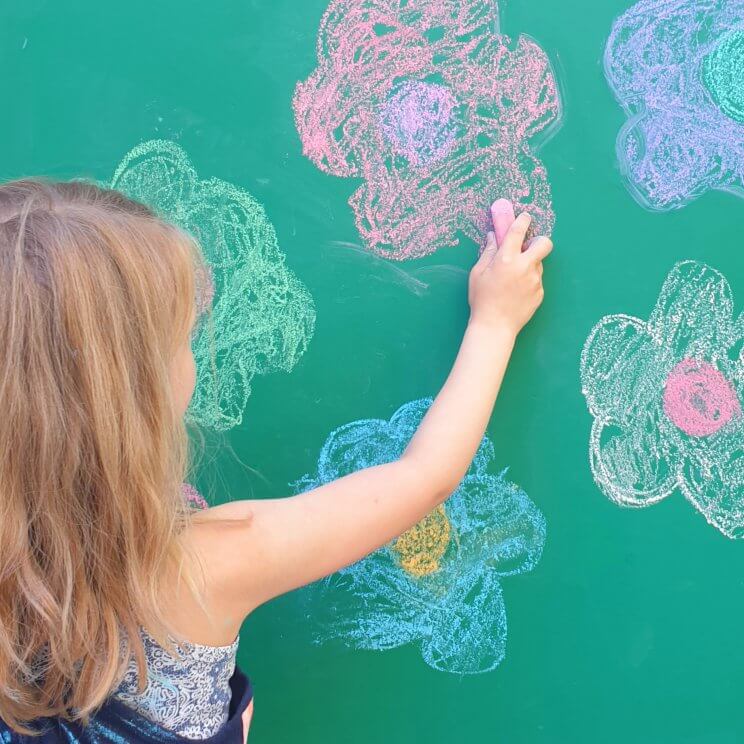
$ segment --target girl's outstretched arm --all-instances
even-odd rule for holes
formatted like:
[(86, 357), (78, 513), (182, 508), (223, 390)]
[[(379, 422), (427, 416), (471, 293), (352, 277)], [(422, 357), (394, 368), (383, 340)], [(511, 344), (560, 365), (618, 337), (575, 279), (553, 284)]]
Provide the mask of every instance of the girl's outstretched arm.
[[(220, 601), (221, 610), (243, 616), (269, 599), (330, 574), (357, 561), (408, 530), (453, 493), (466, 474), (487, 427), (518, 333), (533, 315), (543, 300), (542, 263), (552, 249), (552, 242), (544, 236), (524, 245), (531, 218), (524, 213), (515, 220), (510, 203), (502, 201), (493, 206), (495, 233), (489, 234), (486, 248), (471, 273), (469, 289), (471, 316), (457, 359), (446, 382), (402, 457), (394, 462), (360, 471), (311, 491), (287, 499), (239, 502), (216, 508), (206, 515), (217, 537), (202, 544), (209, 545), (208, 573), (218, 579), (229, 608)], [(222, 531), (215, 531), (219, 524), (228, 524)]]

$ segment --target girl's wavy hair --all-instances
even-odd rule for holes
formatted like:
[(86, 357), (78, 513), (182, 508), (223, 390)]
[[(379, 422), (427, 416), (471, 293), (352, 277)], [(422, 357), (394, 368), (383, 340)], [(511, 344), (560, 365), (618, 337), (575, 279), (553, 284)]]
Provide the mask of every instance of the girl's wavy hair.
[(195, 304), (195, 285), (201, 264), (197, 244), (181, 230), (157, 218), (147, 207), (93, 184), (21, 180), (0, 187), (0, 718), (19, 732), (32, 733), (29, 723), (44, 716), (87, 720), (115, 689), (132, 658), (137, 660), (141, 680), (147, 679), (140, 629), (144, 625), (158, 640), (167, 641), (168, 633), (162, 610), (163, 583), (183, 569), (187, 551), (181, 536), (190, 514), (181, 490), (188, 462), (188, 436), (171, 398), (170, 367), (174, 353), (188, 337)]

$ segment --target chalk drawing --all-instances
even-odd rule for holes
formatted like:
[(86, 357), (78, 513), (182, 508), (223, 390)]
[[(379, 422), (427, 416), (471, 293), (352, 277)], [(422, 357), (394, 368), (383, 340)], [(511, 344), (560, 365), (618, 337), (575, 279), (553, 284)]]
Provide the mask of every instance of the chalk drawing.
[[(495, 475), (487, 471), (495, 456), (494, 445), (485, 437), (464, 481), (449, 501), (400, 538), (356, 564), (305, 590), (317, 628), (316, 640), (321, 643), (336, 639), (356, 649), (384, 650), (419, 641), (424, 660), (437, 670), (473, 675), (494, 669), (504, 659), (507, 635), (506, 612), (500, 579), (531, 571), (540, 560), (546, 536), (545, 518), (524, 492), (506, 480), (505, 472)], [(295, 486), (302, 493), (361, 469), (393, 461), (401, 455), (432, 402), (426, 398), (406, 404), (389, 420), (361, 420), (341, 427), (330, 435), (320, 453), (316, 474), (304, 476)]]
[(365, 181), (349, 201), (366, 248), (380, 255), (399, 260), (422, 256), (458, 243), (458, 232), (480, 242), (489, 224), (488, 207), (496, 198), (505, 196), (532, 213), (539, 232), (550, 233), (554, 219), (546, 169), (534, 154), (537, 134), (544, 142), (560, 119), (561, 107), (555, 79), (548, 58), (535, 42), (521, 35), (515, 42), (500, 34), (498, 4), (493, 0), (333, 0), (322, 19), (317, 48), (318, 66), (309, 79), (297, 85), (294, 101), (296, 121), (306, 155), (323, 171), (341, 177), (358, 177)]
[(605, 70), (611, 89), (629, 117), (618, 138), (617, 153), (622, 171), (634, 196), (642, 205), (655, 210), (678, 209), (710, 189), (728, 190), (744, 196), (744, 0), (642, 0), (615, 21), (605, 52)]
[(730, 538), (744, 537), (744, 419), (741, 408), (744, 392), (744, 317), (734, 317), (732, 292), (724, 276), (702, 263), (690, 261), (677, 264), (668, 276), (656, 306), (648, 321), (625, 315), (607, 316), (595, 327), (582, 353), (581, 372), (583, 390), (595, 421), (591, 437), (591, 466), (596, 482), (605, 495), (621, 506), (646, 507), (680, 491), (711, 525)]
[(314, 331), (315, 313), (313, 299), (307, 290), (285, 264), (285, 259), (278, 246), (276, 233), (263, 208), (249, 193), (229, 183), (216, 179), (200, 180), (185, 151), (174, 142), (156, 140), (143, 143), (128, 153), (115, 172), (111, 186), (149, 205), (161, 215), (194, 235), (200, 244), (210, 275), (200, 275), (199, 309), (205, 312), (195, 332), (193, 348), (197, 366), (197, 384), (189, 415), (194, 422), (222, 432), (240, 424), (255, 375), (292, 370), (306, 349)]
[(204, 510), (210, 508), (207, 502), (198, 490), (190, 484), (184, 483), (182, 486), (182, 493), (184, 498), (189, 506), (196, 510)]

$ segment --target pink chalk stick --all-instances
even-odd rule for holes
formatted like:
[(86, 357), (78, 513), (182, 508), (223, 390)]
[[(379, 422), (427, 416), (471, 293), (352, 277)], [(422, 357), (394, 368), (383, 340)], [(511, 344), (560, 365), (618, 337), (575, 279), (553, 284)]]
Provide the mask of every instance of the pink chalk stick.
[(511, 201), (507, 199), (498, 199), (491, 207), (491, 213), (498, 246), (500, 247), (505, 239), (509, 229), (516, 218), (513, 205)]

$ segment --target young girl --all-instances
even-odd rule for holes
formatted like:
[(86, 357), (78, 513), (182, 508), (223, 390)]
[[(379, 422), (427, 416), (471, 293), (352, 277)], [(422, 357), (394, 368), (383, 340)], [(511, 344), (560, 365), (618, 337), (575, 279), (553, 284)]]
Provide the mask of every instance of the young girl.
[(470, 277), (471, 318), (451, 375), (399, 461), (356, 473), (308, 493), (280, 500), (235, 502), (201, 512), (191, 509), (182, 487), (187, 468), (187, 436), (183, 420), (196, 382), (190, 339), (199, 299), (196, 288), (204, 271), (193, 239), (122, 195), (87, 184), (20, 181), (0, 187), (0, 551), (0, 725), (0, 741), (46, 741), (243, 742), (252, 711), (250, 686), (235, 666), (238, 632), (248, 613), (272, 598), (325, 576), (366, 556), (416, 524), (457, 489), (484, 435), (517, 335), (542, 302), (542, 262), (553, 246), (544, 236), (524, 245), (530, 216), (515, 217), (508, 201), (494, 204), (494, 229)]

